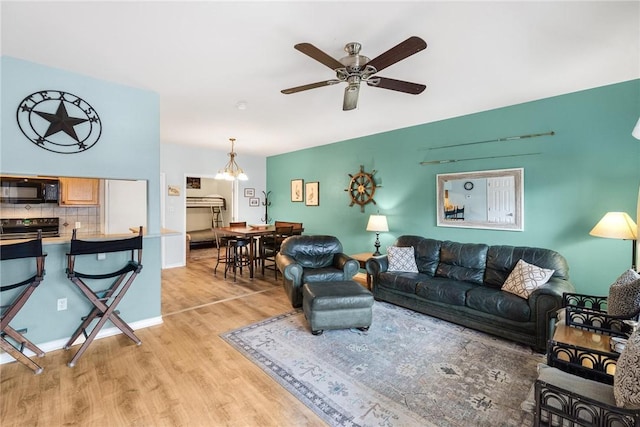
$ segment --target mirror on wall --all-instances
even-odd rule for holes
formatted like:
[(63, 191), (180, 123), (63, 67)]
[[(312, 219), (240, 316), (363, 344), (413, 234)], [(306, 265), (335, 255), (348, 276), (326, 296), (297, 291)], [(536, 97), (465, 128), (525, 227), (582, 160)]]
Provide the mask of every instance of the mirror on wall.
[(524, 199), (523, 176), (524, 172), (522, 168), (507, 169), (444, 174), (437, 174), (437, 225), (447, 227), (475, 228), (523, 231), (524, 217), (523, 203)]

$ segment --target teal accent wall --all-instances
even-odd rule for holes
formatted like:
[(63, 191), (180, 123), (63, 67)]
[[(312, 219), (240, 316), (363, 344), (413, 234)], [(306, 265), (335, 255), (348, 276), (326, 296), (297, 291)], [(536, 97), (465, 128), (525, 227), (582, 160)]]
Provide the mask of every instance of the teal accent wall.
[[(1, 88), (0, 173), (93, 177), (120, 179), (143, 179), (148, 181), (148, 236), (144, 240), (143, 270), (119, 307), (124, 321), (132, 322), (159, 317), (161, 296), (160, 223), (160, 182), (159, 101), (158, 95), (152, 92), (116, 84), (10, 57), (2, 56), (1, 61)], [(95, 146), (79, 154), (61, 154), (43, 150), (32, 143), (21, 133), (16, 120), (16, 111), (20, 103), (26, 96), (40, 90), (63, 90), (83, 98), (96, 109), (102, 122), (102, 136)], [(47, 253), (45, 279), (12, 323), (13, 328), (28, 328), (27, 338), (38, 344), (69, 337), (80, 323), (80, 317), (87, 314), (90, 306), (88, 301), (65, 276), (67, 243), (44, 246)], [(106, 261), (89, 260), (88, 272), (94, 269), (106, 269), (118, 260), (117, 255), (108, 253)], [(17, 271), (3, 263), (0, 275), (2, 283)], [(64, 297), (68, 298), (68, 311), (57, 311), (56, 300)]]
[[(630, 135), (640, 113), (640, 79), (607, 86), (349, 140), (267, 158), (267, 187), (272, 193), (271, 215), (277, 220), (303, 221), (306, 234), (336, 234), (348, 253), (372, 251), (376, 234), (364, 231), (369, 215), (379, 212), (388, 216), (390, 231), (379, 235), (383, 249), (404, 233), (451, 241), (541, 247), (556, 250), (568, 259), (571, 276), (579, 291), (606, 295), (613, 280), (631, 265), (631, 242), (593, 237), (587, 234), (607, 211), (625, 211), (635, 218), (640, 178), (640, 142)], [(524, 228), (523, 232), (442, 227), (436, 227), (436, 174), (512, 168), (524, 168)], [(376, 169), (375, 179), (380, 186), (375, 193), (376, 205), (368, 204), (362, 214), (358, 205), (350, 206), (350, 198), (344, 190), (349, 184), (349, 175), (359, 172), (360, 164), (369, 172)], [(316, 207), (290, 201), (290, 182), (294, 178), (320, 182), (320, 205)], [(435, 150), (428, 148), (552, 131), (556, 135), (508, 142), (494, 142)], [(487, 159), (432, 165), (420, 165), (421, 161), (514, 155), (540, 152), (536, 155)], [(352, 111), (354, 121), (363, 112)]]

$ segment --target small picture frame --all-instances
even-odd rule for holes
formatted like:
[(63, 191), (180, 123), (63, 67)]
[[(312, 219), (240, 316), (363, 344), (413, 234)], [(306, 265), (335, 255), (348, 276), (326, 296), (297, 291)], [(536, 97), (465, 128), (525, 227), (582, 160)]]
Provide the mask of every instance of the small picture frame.
[(197, 177), (186, 177), (186, 188), (189, 189), (201, 189), (201, 178)]
[(258, 198), (250, 198), (249, 201), (249, 206), (252, 207), (258, 207), (260, 203), (260, 199)]
[(305, 196), (306, 194), (305, 203), (308, 206), (319, 206), (319, 182), (309, 182), (305, 184)]
[(255, 197), (255, 189), (253, 188), (245, 188), (244, 191), (244, 197), (250, 198)]
[(304, 199), (303, 183), (303, 179), (293, 179), (295, 180), (291, 180), (291, 201), (294, 202), (302, 202)]

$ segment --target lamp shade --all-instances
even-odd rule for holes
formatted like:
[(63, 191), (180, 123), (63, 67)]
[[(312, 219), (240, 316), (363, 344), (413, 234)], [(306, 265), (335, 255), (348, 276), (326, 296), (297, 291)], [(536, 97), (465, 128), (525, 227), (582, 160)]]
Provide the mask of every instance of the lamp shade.
[(640, 140), (640, 119), (639, 119), (634, 128), (632, 132), (632, 136)]
[(590, 232), (589, 234), (593, 236), (616, 239), (634, 240), (637, 239), (637, 226), (630, 216), (624, 212), (608, 212), (596, 225)]
[(389, 231), (388, 226), (387, 219), (385, 215), (370, 215), (366, 229), (366, 231), (381, 232), (385, 232)]

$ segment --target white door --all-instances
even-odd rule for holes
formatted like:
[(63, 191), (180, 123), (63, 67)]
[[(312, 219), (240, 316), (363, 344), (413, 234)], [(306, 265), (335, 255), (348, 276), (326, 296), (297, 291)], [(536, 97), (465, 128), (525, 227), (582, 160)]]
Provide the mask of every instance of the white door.
[(515, 222), (515, 176), (487, 178), (487, 211), (489, 223), (512, 224)]

